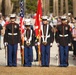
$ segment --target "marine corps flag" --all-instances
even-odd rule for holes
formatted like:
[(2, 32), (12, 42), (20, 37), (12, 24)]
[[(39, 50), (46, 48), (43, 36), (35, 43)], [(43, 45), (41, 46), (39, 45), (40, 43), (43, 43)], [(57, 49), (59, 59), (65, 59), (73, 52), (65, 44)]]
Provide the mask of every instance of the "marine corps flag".
[(35, 32), (37, 37), (40, 36), (40, 25), (42, 13), (42, 5), (41, 0), (38, 0), (37, 13), (36, 13), (35, 26)]
[[(36, 13), (35, 26), (35, 30), (36, 36), (39, 41), (38, 42), (40, 43), (40, 38), (41, 34), (40, 25), (42, 13), (42, 5), (41, 0), (38, 0), (37, 13)], [(38, 56), (39, 66), (40, 64), (41, 53), (40, 49), (40, 45), (39, 43), (38, 45)]]

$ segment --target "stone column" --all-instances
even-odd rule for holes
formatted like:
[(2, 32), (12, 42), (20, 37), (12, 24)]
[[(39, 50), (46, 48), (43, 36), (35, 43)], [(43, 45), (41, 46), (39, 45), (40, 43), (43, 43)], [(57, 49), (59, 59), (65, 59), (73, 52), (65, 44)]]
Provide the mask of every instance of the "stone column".
[(43, 15), (48, 15), (49, 13), (49, 0), (44, 0), (42, 1), (43, 7)]
[(58, 0), (56, 0), (56, 16), (60, 15), (59, 14), (59, 9), (58, 4)]
[(2, 0), (0, 0), (0, 11), (1, 13), (1, 9), (2, 5), (1, 7), (2, 4)]
[(68, 0), (65, 0), (65, 3), (66, 15), (68, 18)]
[[(8, 15), (12, 13), (13, 7), (13, 3), (11, 3), (11, 0), (5, 0), (5, 15)], [(8, 8), (8, 12), (7, 10)]]
[(61, 0), (60, 5), (60, 15), (63, 15), (63, 0)]
[(57, 1), (53, 0), (53, 14), (55, 17), (56, 13), (56, 6), (55, 8), (56, 4), (56, 2)]
[(76, 17), (76, 0), (73, 0), (73, 16)]

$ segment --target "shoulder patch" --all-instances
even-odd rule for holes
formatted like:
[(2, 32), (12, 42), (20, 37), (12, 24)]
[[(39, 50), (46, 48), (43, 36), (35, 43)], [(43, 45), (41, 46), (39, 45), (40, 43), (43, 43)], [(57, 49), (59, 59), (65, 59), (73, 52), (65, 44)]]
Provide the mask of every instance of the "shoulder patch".
[(69, 31), (72, 31), (72, 28), (70, 28)]

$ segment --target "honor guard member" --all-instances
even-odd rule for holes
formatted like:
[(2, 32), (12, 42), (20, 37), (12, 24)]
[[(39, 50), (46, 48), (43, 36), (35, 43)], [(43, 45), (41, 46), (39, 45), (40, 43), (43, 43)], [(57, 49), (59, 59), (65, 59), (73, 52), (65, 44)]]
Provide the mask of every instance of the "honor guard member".
[(70, 27), (67, 23), (66, 16), (62, 16), (61, 18), (62, 22), (62, 24), (58, 25), (57, 28), (56, 35), (55, 36), (57, 44), (59, 48), (59, 52), (60, 64), (59, 66), (62, 67), (67, 67), (68, 65), (68, 51), (69, 47), (71, 44), (70, 45), (71, 41), (71, 36), (72, 38), (71, 33)]
[(42, 33), (41, 38), (41, 66), (44, 67), (49, 67), (50, 57), (50, 45), (51, 47), (54, 39), (54, 33), (52, 31), (52, 27), (49, 25), (47, 19), (49, 18), (46, 16), (42, 16), (42, 20), (41, 31), (41, 35)]
[(24, 38), (24, 45), (22, 45), (22, 48), (24, 48), (24, 66), (27, 67), (31, 67), (32, 66), (33, 56), (32, 45), (33, 47), (35, 35), (33, 30), (31, 28), (31, 24), (30, 19), (25, 19), (25, 25), (24, 36), (23, 34)]
[(10, 17), (10, 22), (7, 26), (6, 24), (6, 28), (4, 38), (4, 43), (6, 47), (7, 45), (7, 66), (12, 67), (12, 66), (15, 67), (17, 66), (17, 53), (18, 43), (20, 43), (20, 33), (19, 26), (16, 22), (15, 24), (16, 15), (15, 14), (11, 14)]

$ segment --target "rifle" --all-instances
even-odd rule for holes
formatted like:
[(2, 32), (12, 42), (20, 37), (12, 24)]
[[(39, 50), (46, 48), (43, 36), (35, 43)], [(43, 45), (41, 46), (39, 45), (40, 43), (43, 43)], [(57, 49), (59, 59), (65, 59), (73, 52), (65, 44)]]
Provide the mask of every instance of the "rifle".
[(60, 62), (59, 55), (59, 46), (58, 48), (58, 54), (56, 54), (57, 61), (57, 65), (59, 65), (59, 60)]

